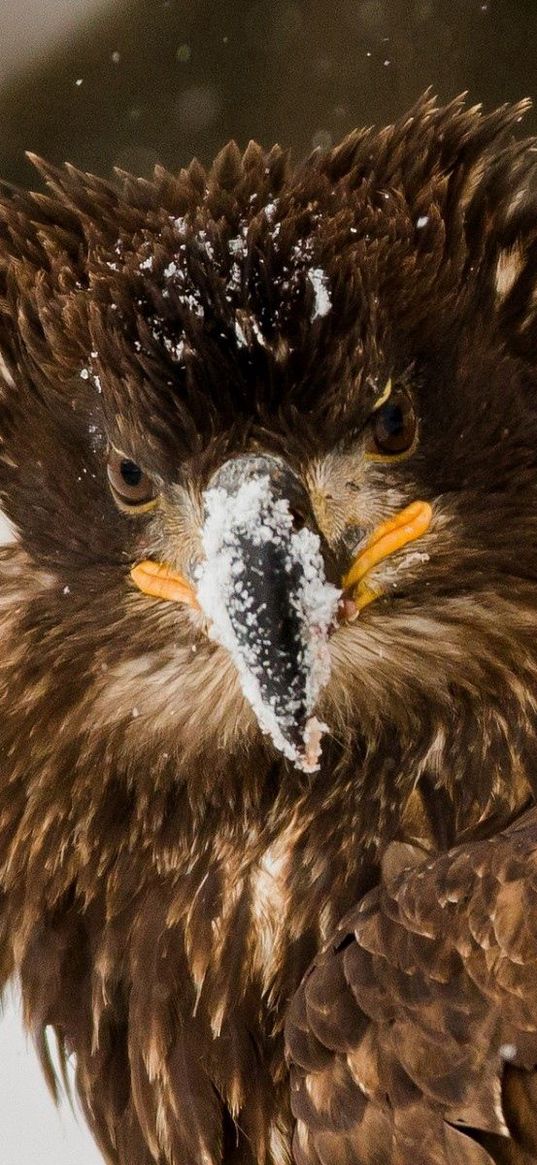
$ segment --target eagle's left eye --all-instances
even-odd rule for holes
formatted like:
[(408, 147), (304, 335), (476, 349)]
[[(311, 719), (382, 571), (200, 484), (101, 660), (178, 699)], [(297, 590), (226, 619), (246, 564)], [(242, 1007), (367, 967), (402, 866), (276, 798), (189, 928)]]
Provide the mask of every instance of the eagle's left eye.
[(156, 503), (158, 495), (155, 483), (134, 461), (115, 449), (110, 449), (108, 457), (107, 472), (110, 485), (114, 498), (121, 509), (131, 511), (144, 512)]
[(384, 404), (374, 412), (371, 421), (371, 429), (373, 441), (372, 453), (383, 456), (390, 456), (399, 455), (408, 451), (413, 445), (415, 440), (417, 427), (417, 419), (412, 402), (408, 394), (403, 390), (395, 390)]

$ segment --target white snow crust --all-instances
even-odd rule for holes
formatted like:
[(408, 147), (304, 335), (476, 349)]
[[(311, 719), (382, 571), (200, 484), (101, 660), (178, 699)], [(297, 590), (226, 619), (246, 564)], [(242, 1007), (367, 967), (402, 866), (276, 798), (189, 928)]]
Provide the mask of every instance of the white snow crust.
[(314, 267), (309, 269), (307, 273), (308, 278), (313, 288), (315, 296), (311, 319), (312, 322), (327, 315), (332, 308), (327, 276), (323, 269), (318, 267)]
[[(317, 770), (322, 736), (328, 728), (311, 714), (330, 673), (328, 634), (334, 623), (341, 592), (326, 580), (318, 535), (306, 527), (297, 532), (293, 527), (293, 518), (286, 498), (274, 498), (270, 491), (270, 477), (264, 474), (242, 482), (234, 494), (218, 487), (208, 490), (206, 496), (206, 519), (203, 531), (203, 545), (206, 558), (198, 573), (197, 596), (203, 610), (211, 623), (210, 636), (229, 652), (236, 666), (243, 694), (253, 708), (262, 731), (270, 736), (276, 748), (304, 772)], [(296, 725), (301, 709), (300, 702), (291, 695), (284, 712), (275, 710), (275, 701), (267, 701), (261, 690), (260, 677), (265, 674), (265, 666), (255, 648), (238, 642), (229, 614), (230, 603), (244, 611), (244, 622), (254, 627), (256, 620), (252, 595), (241, 580), (245, 567), (241, 557), (240, 540), (246, 534), (254, 546), (269, 542), (287, 548), (286, 570), (301, 565), (298, 588), (290, 590), (290, 600), (299, 617), (301, 636), (299, 665), (306, 673), (306, 721), (303, 732), (303, 749), (299, 748), (288, 739)]]

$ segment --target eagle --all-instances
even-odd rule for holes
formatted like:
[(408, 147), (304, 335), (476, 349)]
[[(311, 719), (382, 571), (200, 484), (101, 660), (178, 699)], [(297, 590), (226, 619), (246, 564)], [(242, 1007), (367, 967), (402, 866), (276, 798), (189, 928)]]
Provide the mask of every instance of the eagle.
[(516, 136), (527, 103), (485, 114), (460, 98), (443, 107), (428, 94), (389, 128), (360, 130), (296, 166), (281, 148), (227, 145), (207, 170), (196, 160), (175, 175), (158, 166), (150, 181), (120, 172), (113, 181), (35, 160), (47, 187), (35, 193), (4, 187), (0, 202), (0, 501), (17, 537), (0, 555), (0, 981), (19, 980), (24, 1014), (53, 1093), (71, 1061), (84, 1114), (107, 1165), (532, 1165), (537, 1148), (537, 146)]

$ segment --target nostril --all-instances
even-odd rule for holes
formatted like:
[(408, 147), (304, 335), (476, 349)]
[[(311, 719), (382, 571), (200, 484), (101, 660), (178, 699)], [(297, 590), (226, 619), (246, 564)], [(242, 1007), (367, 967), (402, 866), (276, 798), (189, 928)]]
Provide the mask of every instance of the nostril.
[(317, 532), (317, 525), (309, 494), (304, 485), (296, 475), (289, 474), (284, 482), (285, 494), (289, 511), (292, 518), (294, 532), (300, 532), (305, 526)]
[(305, 511), (305, 509), (295, 505), (296, 506), (290, 506), (290, 511), (293, 522), (293, 527), (296, 532), (300, 532), (307, 524), (308, 516)]

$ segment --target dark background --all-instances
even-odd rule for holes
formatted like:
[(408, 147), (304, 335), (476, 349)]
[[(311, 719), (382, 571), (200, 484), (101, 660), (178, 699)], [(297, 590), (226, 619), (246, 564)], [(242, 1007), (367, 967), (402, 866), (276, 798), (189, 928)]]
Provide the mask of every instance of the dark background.
[[(267, 146), (277, 140), (301, 156), (316, 145), (326, 147), (356, 125), (396, 118), (429, 84), (442, 100), (468, 89), (470, 98), (488, 107), (524, 96), (537, 97), (537, 0), (223, 0), (112, 0), (94, 13), (79, 0), (77, 20), (65, 32), (60, 21), (52, 41), (43, 38), (37, 51), (28, 50), (20, 25), (20, 54), (0, 84), (0, 175), (24, 183), (35, 180), (22, 152), (29, 148), (55, 161), (69, 160), (103, 175), (115, 164), (146, 175), (157, 160), (177, 169), (195, 154), (205, 162), (233, 135), (242, 146), (253, 136)], [(0, 0), (0, 63), (2, 58), (2, 25), (24, 18), (26, 0)], [(41, 10), (54, 7), (58, 0), (41, 0)], [(530, 129), (537, 130), (537, 114), (526, 119)]]

